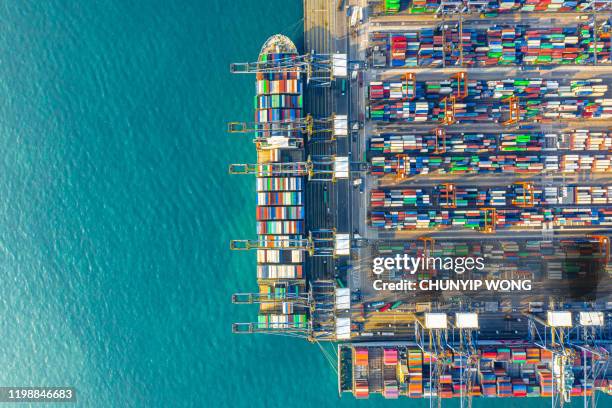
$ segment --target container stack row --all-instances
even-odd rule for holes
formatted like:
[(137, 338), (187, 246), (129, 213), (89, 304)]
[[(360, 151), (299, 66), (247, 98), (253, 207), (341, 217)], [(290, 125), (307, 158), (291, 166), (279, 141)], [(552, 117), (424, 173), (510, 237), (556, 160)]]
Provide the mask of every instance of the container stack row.
[[(303, 104), (302, 96), (303, 88), (302, 80), (297, 72), (281, 71), (283, 72), (275, 72), (257, 73), (256, 82), (255, 111), (255, 121), (260, 123), (295, 120), (302, 116)], [(265, 54), (261, 56), (261, 62), (271, 62), (293, 58), (293, 54)]]
[[(299, 177), (256, 177), (257, 203), (256, 213), (257, 223), (257, 234), (261, 237), (277, 236), (288, 241), (292, 237), (298, 238), (304, 235), (303, 179)], [(303, 278), (302, 269), (302, 256), (300, 250), (280, 249), (259, 249), (258, 254), (258, 279), (299, 279)]]
[[(541, 279), (543, 271), (553, 266), (560, 280), (563, 276), (570, 277), (574, 273), (588, 273), (589, 265), (583, 265), (584, 256), (597, 256), (599, 249), (599, 243), (593, 239), (582, 239), (580, 240), (551, 241), (531, 240), (517, 241), (511, 240), (478, 242), (470, 241), (444, 241), (436, 242), (435, 246), (429, 250), (429, 256), (446, 258), (469, 257), (482, 257), (484, 261), (484, 269), (477, 273), (490, 278), (515, 278), (527, 274), (530, 279)], [(393, 256), (397, 254), (405, 254), (411, 257), (419, 257), (426, 256), (422, 243), (416, 240), (381, 244), (378, 248), (378, 255), (383, 256)], [(453, 274), (447, 273), (439, 268), (433, 273), (440, 278), (454, 278)], [(530, 360), (529, 350), (526, 359)], [(425, 279), (419, 275), (418, 279)]]
[(552, 186), (543, 188), (534, 186), (532, 190), (522, 185), (514, 185), (495, 187), (466, 187), (456, 186), (450, 187), (442, 186), (431, 188), (413, 188), (382, 190), (371, 190), (370, 207), (377, 208), (432, 207), (436, 206), (475, 207), (538, 206), (563, 205), (601, 205), (612, 204), (612, 186), (566, 186), (562, 187)]
[[(588, 10), (592, 9), (597, 10), (605, 10), (609, 9), (610, 5), (606, 0), (598, 0), (591, 2), (588, 0), (489, 0), (485, 1), (479, 0), (447, 0), (442, 3), (441, 0), (410, 0), (407, 4), (405, 9), (412, 14), (428, 14), (440, 12), (455, 12), (464, 10), (470, 12), (479, 12), (496, 15), (496, 14), (514, 12), (568, 12)], [(397, 13), (401, 10), (399, 0), (385, 0), (385, 7), (384, 11), (388, 14), (393, 14)]]
[[(603, 98), (595, 99), (569, 99), (557, 100), (535, 99), (519, 99), (519, 121), (525, 122), (552, 121), (562, 119), (569, 120), (612, 119), (612, 99)], [(383, 102), (371, 102), (369, 108), (369, 119), (376, 121), (392, 122), (396, 121), (420, 123), (431, 123), (442, 122), (445, 114), (445, 101), (409, 101)], [(454, 103), (454, 115), (457, 123), (464, 123), (501, 122), (509, 118), (510, 112), (509, 103), (502, 101), (471, 101), (467, 100)]]
[(420, 156), (392, 157), (376, 156), (371, 159), (373, 175), (397, 174), (398, 169), (403, 169), (406, 175), (435, 174), (476, 174), (505, 173), (512, 174), (519, 173), (532, 174), (544, 172), (561, 172), (569, 174), (579, 172), (606, 173), (612, 171), (612, 156), (599, 154), (593, 155), (582, 155), (568, 154), (555, 157), (551, 155), (533, 156), (499, 155), (487, 157), (473, 156)]
[[(531, 99), (548, 98), (604, 97), (609, 87), (599, 78), (580, 80), (561, 81), (538, 78), (515, 78), (502, 80), (467, 80), (467, 98), (472, 99), (502, 99), (512, 96)], [(459, 85), (457, 78), (441, 81), (417, 81), (416, 85), (408, 84), (404, 81), (376, 81), (370, 82), (369, 89), (370, 100), (384, 99), (391, 100), (402, 100), (412, 98), (434, 100), (455, 94)]]
[(558, 133), (542, 133), (533, 131), (511, 132), (505, 132), (500, 134), (480, 133), (446, 133), (444, 141), (437, 140), (435, 134), (396, 134), (384, 133), (370, 138), (369, 145), (369, 150), (376, 154), (429, 154), (435, 152), (437, 148), (445, 147), (447, 153), (466, 153), (471, 154), (500, 152), (534, 152), (564, 150), (587, 151), (612, 151), (612, 133), (608, 131), (580, 130), (573, 130), (568, 132)]
[[(610, 63), (610, 25), (608, 21), (594, 37), (593, 28), (587, 24), (559, 27), (541, 28), (523, 25), (496, 25), (487, 29), (464, 27), (461, 36), (458, 25), (423, 29), (416, 31), (389, 34), (386, 48), (389, 54), (388, 65), (394, 67), (435, 67), (459, 65), (468, 66), (524, 65), (590, 64), (595, 62), (603, 64)], [(458, 46), (461, 43), (463, 47), (461, 52)]]
[(258, 317), (257, 327), (261, 329), (275, 329), (298, 328), (306, 328), (308, 323), (306, 315), (302, 314), (260, 314)]
[[(380, 393), (386, 398), (395, 399), (401, 396), (412, 398), (426, 397), (433, 393), (442, 398), (453, 398), (468, 394), (473, 396), (496, 397), (550, 397), (556, 390), (552, 383), (552, 353), (529, 343), (512, 345), (511, 347), (490, 345), (476, 349), (476, 365), (472, 367), (471, 386), (469, 390), (464, 376), (467, 365), (466, 357), (452, 354), (442, 362), (441, 370), (436, 384), (431, 384), (429, 378), (432, 370), (438, 370), (435, 357), (414, 348), (399, 346), (370, 346), (366, 347), (344, 346), (352, 349), (352, 353), (343, 353), (342, 356), (350, 356), (351, 362), (342, 366), (352, 368), (352, 380), (351, 390), (357, 398), (368, 398), (370, 393)], [(585, 382), (578, 374), (569, 384), (573, 395), (591, 395), (594, 387), (591, 383), (585, 386)], [(385, 350), (393, 350), (400, 358), (393, 364), (386, 364)], [(581, 358), (577, 358), (569, 363), (571, 369), (579, 373), (583, 370)], [(606, 389), (608, 381), (600, 380), (594, 384), (595, 388)], [(587, 369), (592, 366), (592, 358), (586, 362)], [(381, 372), (385, 373), (381, 379)]]
[(612, 209), (608, 208), (553, 208), (498, 209), (494, 218), (492, 211), (476, 210), (434, 210), (424, 211), (414, 210), (392, 211), (372, 211), (370, 216), (372, 227), (383, 229), (399, 230), (432, 229), (454, 227), (461, 227), (470, 229), (481, 230), (488, 226), (493, 226), (497, 229), (512, 228), (542, 228), (545, 223), (554, 227), (561, 227), (565, 228), (593, 226), (612, 226)]

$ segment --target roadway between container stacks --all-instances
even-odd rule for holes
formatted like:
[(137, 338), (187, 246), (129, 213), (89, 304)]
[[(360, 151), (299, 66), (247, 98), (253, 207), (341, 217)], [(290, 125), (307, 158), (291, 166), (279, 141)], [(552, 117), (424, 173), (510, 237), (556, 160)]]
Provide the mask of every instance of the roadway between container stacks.
[[(467, 240), (471, 239), (475, 239), (479, 240), (509, 238), (514, 239), (532, 239), (541, 238), (544, 230), (535, 228), (530, 230), (525, 229), (503, 230), (499, 230), (492, 234), (487, 234), (467, 229), (459, 229), (453, 230), (449, 229), (439, 230), (428, 229), (397, 231), (385, 231), (379, 232), (379, 239), (384, 240), (414, 240), (425, 235), (437, 239), (463, 239)], [(564, 238), (574, 237), (579, 238), (587, 234), (609, 233), (611, 228), (604, 226), (600, 227), (592, 227), (565, 229), (560, 229), (556, 228), (552, 230), (555, 237)]]
[[(304, 0), (304, 53), (316, 52), (321, 54), (330, 53), (331, 35), (329, 28), (331, 12), (328, 1), (322, 0)], [(306, 194), (307, 228), (311, 230), (332, 228), (334, 224), (331, 198), (335, 196), (334, 186), (328, 182), (311, 182), (306, 185)], [(305, 90), (305, 111), (315, 118), (324, 118), (329, 117), (332, 111), (331, 88), (307, 86)], [(315, 258), (309, 257), (307, 261), (307, 270), (311, 279), (329, 279), (333, 277), (333, 258)], [(306, 153), (311, 156), (324, 155), (331, 155), (335, 153), (331, 145), (326, 143), (306, 143)], [(328, 205), (330, 209), (328, 214)]]

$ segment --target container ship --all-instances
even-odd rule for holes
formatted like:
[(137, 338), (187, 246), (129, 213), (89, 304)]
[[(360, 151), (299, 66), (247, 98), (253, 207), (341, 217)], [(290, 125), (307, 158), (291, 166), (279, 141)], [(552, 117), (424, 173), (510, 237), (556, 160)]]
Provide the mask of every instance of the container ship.
[[(266, 166), (278, 163), (299, 161), (303, 159), (303, 141), (300, 131), (287, 131), (287, 127), (302, 117), (303, 101), (302, 82), (299, 71), (288, 68), (266, 72), (258, 72), (256, 76), (255, 119), (257, 126), (256, 139), (258, 171), (256, 177), (257, 207), (256, 211), (257, 233), (260, 248), (257, 252), (257, 276), (259, 287), (260, 310), (256, 329), (280, 328), (301, 329), (306, 327), (306, 314), (299, 301), (305, 286), (303, 251), (289, 248), (304, 238), (304, 179), (297, 174), (293, 178), (289, 173), (278, 174)], [(282, 35), (274, 35), (265, 42), (258, 57), (258, 63), (278, 66), (290, 61), (297, 56), (297, 48), (290, 39)]]

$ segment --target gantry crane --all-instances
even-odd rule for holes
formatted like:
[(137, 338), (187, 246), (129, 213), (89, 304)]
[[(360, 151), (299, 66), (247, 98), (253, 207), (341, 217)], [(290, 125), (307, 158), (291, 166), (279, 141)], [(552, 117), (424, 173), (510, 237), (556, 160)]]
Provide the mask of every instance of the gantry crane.
[(268, 60), (261, 60), (254, 62), (234, 63), (230, 64), (230, 72), (237, 74), (260, 74), (284, 72), (293, 72), (306, 75), (307, 83), (317, 86), (329, 87), (334, 79), (334, 57), (327, 54), (320, 54), (312, 53), (301, 55), (288, 55), (283, 58)]
[(454, 184), (450, 183), (445, 183), (440, 186), (444, 189), (444, 195), (440, 198), (444, 197), (444, 201), (441, 201), (439, 205), (450, 208), (456, 208), (456, 188)]
[[(443, 60), (443, 67), (446, 67), (446, 55), (448, 52), (452, 52), (452, 44), (446, 43), (446, 38), (445, 13), (442, 14), (441, 30), (442, 38)], [(459, 14), (459, 22), (458, 26), (459, 32), (458, 34), (459, 42), (457, 45), (459, 52), (459, 65), (462, 66), (464, 65), (463, 47), (463, 15), (462, 10)], [(443, 2), (440, 6), (442, 7)]]
[(419, 318), (415, 319), (415, 338), (417, 345), (425, 355), (429, 355), (430, 359), (429, 378), (429, 400), (431, 408), (435, 406), (441, 407), (442, 392), (445, 385), (441, 382), (442, 377), (449, 365), (449, 359), (450, 355), (448, 341), (447, 317), (445, 313), (425, 313), (424, 318)]
[(509, 109), (509, 116), (508, 120), (504, 121), (503, 124), (507, 126), (512, 125), (518, 124), (520, 120), (520, 111), (519, 98), (514, 95), (506, 99), (508, 103)]
[(555, 310), (555, 303), (551, 300), (547, 313), (546, 320), (532, 313), (524, 313), (528, 319), (528, 325), (529, 337), (536, 346), (551, 353), (553, 359), (550, 363), (552, 392), (551, 393), (551, 407), (561, 406), (570, 401), (571, 395), (571, 387), (574, 380), (574, 375), (572, 371), (571, 366), (576, 354), (568, 340), (570, 340), (570, 332), (573, 325), (573, 317), (571, 311), (559, 311)]
[(229, 167), (229, 174), (253, 174), (259, 177), (288, 176), (297, 177), (308, 177), (308, 181), (321, 181), (336, 182), (338, 178), (348, 178), (348, 172), (363, 172), (368, 170), (368, 164), (359, 162), (349, 163), (347, 157), (329, 156), (321, 155), (323, 156), (309, 156), (306, 161), (300, 162), (275, 162), (243, 164), (231, 164)]
[(295, 146), (299, 147), (303, 145), (303, 136), (307, 136), (308, 140), (312, 139), (314, 135), (322, 135), (330, 140), (335, 140), (336, 134), (334, 126), (336, 115), (332, 114), (330, 118), (315, 119), (310, 115), (300, 118), (289, 120), (285, 120), (265, 122), (232, 122), (228, 123), (228, 133), (254, 133), (254, 143), (261, 144), (263, 148), (270, 143), (270, 139), (276, 137), (283, 137), (287, 139), (291, 147)]
[(442, 125), (451, 125), (456, 123), (456, 97), (453, 95), (442, 98), (440, 104), (443, 108), (443, 112)]
[[(419, 237), (418, 239), (422, 244), (422, 256), (426, 258), (426, 259), (434, 256), (435, 239), (430, 237)], [(425, 266), (421, 269), (427, 272), (430, 277), (436, 275), (436, 270), (434, 264), (429, 262), (425, 262)]]
[(496, 229), (497, 219), (497, 213), (496, 208), (490, 207), (481, 209), (484, 213), (483, 218), (484, 216), (484, 226), (482, 230), (483, 233), (490, 234), (494, 233)]
[(399, 154), (395, 156), (397, 160), (396, 175), (396, 181), (399, 182), (405, 179), (406, 177), (406, 165), (408, 156), (405, 154)]
[(575, 329), (575, 336), (569, 339), (568, 343), (575, 348), (577, 352), (581, 357), (582, 368), (581, 372), (583, 385), (582, 392), (583, 406), (595, 408), (597, 401), (596, 391), (595, 388), (599, 380), (605, 379), (610, 361), (610, 352), (606, 345), (606, 333), (605, 313), (601, 311), (581, 311), (580, 314), (579, 324)]
[(515, 199), (512, 200), (512, 204), (518, 207), (527, 208), (534, 207), (535, 196), (535, 192), (533, 184), (528, 182), (517, 182), (516, 185), (522, 187), (522, 195), (519, 200), (518, 194)]
[[(237, 293), (232, 295), (232, 304), (274, 304), (291, 303), (295, 305), (308, 305), (309, 299), (308, 295), (303, 293), (299, 293), (292, 296), (284, 296), (280, 297), (273, 294), (262, 293), (258, 292), (259, 293)], [(281, 282), (286, 285), (287, 281)]]
[[(408, 96), (407, 100), (413, 100), (416, 96), (416, 78), (415, 74), (411, 72), (408, 72), (403, 75), (404, 82), (406, 86), (406, 92)], [(409, 95), (408, 93), (409, 88), (411, 91)]]
[(230, 250), (236, 250), (287, 249), (305, 251), (311, 256), (335, 256), (335, 251), (336, 233), (335, 229), (322, 229), (309, 232), (307, 237), (296, 238), (292, 238), (285, 236), (271, 236), (263, 235), (253, 240), (234, 240), (230, 241)]
[(435, 129), (435, 144), (434, 153), (437, 154), (441, 154), (446, 153), (446, 132), (444, 128), (439, 127)]
[[(479, 327), (477, 314), (472, 312), (457, 312), (455, 315), (455, 320), (452, 333), (452, 340), (454, 347), (451, 348), (455, 356), (459, 356), (460, 370), (460, 408), (472, 407), (472, 397), (479, 394), (474, 392), (473, 385), (476, 381), (476, 376), (478, 367), (479, 357), (476, 345), (477, 339), (477, 332)], [(458, 339), (454, 335), (458, 333)]]
[(423, 254), (425, 257), (429, 257), (433, 254), (435, 246), (435, 239), (430, 237), (419, 237), (418, 240), (422, 242), (423, 248)]
[(599, 254), (604, 264), (609, 264), (611, 255), (610, 251), (611, 247), (610, 241), (610, 237), (602, 235), (591, 235), (590, 238), (598, 241), (598, 246)]
[(454, 95), (457, 100), (462, 100), (468, 96), (468, 79), (466, 71), (462, 71), (452, 75), (449, 79), (457, 81), (457, 89)]
[(229, 167), (229, 174), (254, 174), (260, 177), (283, 176), (303, 177), (312, 175), (313, 169), (313, 163), (309, 161), (303, 162), (278, 162), (260, 163), (238, 164), (231, 164)]

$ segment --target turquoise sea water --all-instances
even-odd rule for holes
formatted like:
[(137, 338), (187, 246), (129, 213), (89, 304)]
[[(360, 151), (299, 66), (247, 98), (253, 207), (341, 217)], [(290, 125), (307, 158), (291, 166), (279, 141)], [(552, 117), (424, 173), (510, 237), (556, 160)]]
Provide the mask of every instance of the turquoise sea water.
[[(335, 375), (317, 346), (291, 338), (231, 335), (231, 322), (253, 320), (255, 309), (230, 305), (232, 292), (255, 290), (254, 254), (229, 253), (229, 239), (254, 236), (254, 181), (250, 178), (227, 175), (230, 162), (249, 162), (255, 159), (252, 143), (245, 137), (226, 135), (226, 121), (252, 118), (253, 77), (229, 75), (229, 62), (253, 60), (268, 35), (281, 31), (301, 43), (301, 0), (118, 1), (39, 1), (1, 2), (0, 15), (0, 207), (0, 386), (76, 386), (80, 407), (238, 407), (429, 406), (426, 401), (387, 402), (379, 398), (357, 402), (349, 396), (337, 401)], [(513, 407), (511, 401), (494, 402), (501, 407)], [(528, 403), (532, 406), (548, 406), (542, 401)]]

